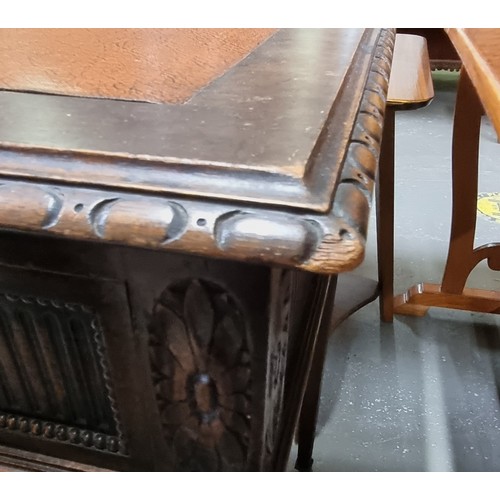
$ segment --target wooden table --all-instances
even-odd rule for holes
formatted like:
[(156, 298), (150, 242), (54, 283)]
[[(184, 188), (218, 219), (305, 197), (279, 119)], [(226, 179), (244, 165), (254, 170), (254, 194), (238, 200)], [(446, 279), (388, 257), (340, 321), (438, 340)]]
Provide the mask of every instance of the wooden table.
[(500, 242), (493, 242), (474, 249), (477, 205), (478, 163), (481, 116), (485, 110), (500, 138), (500, 55), (498, 49), (500, 45), (500, 29), (446, 29), (448, 34), (462, 61), (462, 67), (457, 96), (453, 129), (452, 162), (452, 187), (453, 199), (451, 233), (447, 260), (441, 285), (422, 283), (414, 286), (403, 294), (395, 298), (395, 313), (422, 315), (432, 306), (500, 314), (500, 291), (465, 288), (467, 278), (478, 263), (485, 259), (492, 270), (500, 271)]
[(319, 330), (329, 324), (337, 274), (355, 268), (363, 259), (368, 216), (378, 157), (395, 30), (201, 30), (0, 30), (0, 228), (0, 467), (11, 470), (284, 470)]

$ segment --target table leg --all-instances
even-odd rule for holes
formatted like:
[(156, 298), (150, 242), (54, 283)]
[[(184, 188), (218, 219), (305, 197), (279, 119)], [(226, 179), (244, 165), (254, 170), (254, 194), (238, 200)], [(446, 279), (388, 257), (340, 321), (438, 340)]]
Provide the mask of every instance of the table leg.
[(394, 300), (395, 312), (400, 314), (421, 315), (431, 306), (495, 313), (500, 313), (500, 292), (464, 288), (467, 278), (476, 265), (486, 258), (491, 269), (500, 270), (500, 243), (494, 243), (474, 249), (474, 242), (476, 222), (479, 147), (482, 106), (472, 83), (466, 71), (462, 68), (457, 96), (453, 133), (452, 180), (453, 200), (451, 234), (447, 261), (441, 286), (423, 283), (415, 286)]
[(465, 70), (463, 70), (460, 78), (454, 123), (452, 153), (452, 189), (453, 197), (451, 231), (450, 245), (441, 290), (448, 293), (460, 294), (463, 290), (469, 273), (474, 266), (471, 261), (473, 251), (476, 223), (476, 215), (480, 129), (482, 111), (482, 107), (474, 88)]
[(333, 311), (333, 307), (335, 296), (335, 289), (336, 277), (334, 277), (334, 286), (330, 288), (327, 298), (327, 300), (323, 306), (326, 314), (322, 314), (322, 321), (316, 320), (318, 331), (316, 342), (313, 351), (314, 353), (310, 367), (306, 389), (303, 398), (300, 413), (297, 431), (298, 447), (298, 454), (295, 465), (296, 469), (304, 472), (311, 471), (313, 461), (312, 457), (320, 395), (321, 383), (328, 338), (331, 328), (330, 318)]
[(376, 299), (378, 295), (378, 282), (348, 273), (338, 276), (336, 290), (333, 286), (327, 298), (326, 308), (314, 350), (314, 355), (308, 377), (306, 390), (303, 400), (297, 430), (298, 449), (295, 469), (305, 472), (311, 471), (313, 462), (312, 458), (321, 390), (322, 377), (326, 354), (328, 340), (330, 336), (341, 323), (360, 308)]
[(393, 300), (394, 246), (394, 161), (395, 139), (395, 110), (387, 106), (386, 111), (380, 157), (378, 179), (376, 185), (377, 229), (377, 249), (378, 271), (380, 294), (379, 299), (381, 321), (392, 322), (393, 318)]

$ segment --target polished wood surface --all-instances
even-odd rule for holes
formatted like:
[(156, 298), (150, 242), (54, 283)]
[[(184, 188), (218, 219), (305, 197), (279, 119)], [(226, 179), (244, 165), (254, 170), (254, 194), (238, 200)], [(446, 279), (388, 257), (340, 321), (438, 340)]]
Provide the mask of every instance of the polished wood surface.
[[(0, 91), (0, 175), (10, 179), (34, 181), (35, 185), (14, 183), (3, 186), (0, 192), (12, 205), (0, 217), (4, 227), (153, 248), (192, 251), (206, 255), (240, 259), (245, 258), (332, 274), (355, 268), (363, 259), (367, 223), (381, 137), (391, 51), (393, 32), (381, 30), (281, 30), (263, 42), (252, 53), (183, 104), (157, 104)], [(29, 204), (18, 205), (21, 193), (29, 188)]]
[(450, 243), (441, 288), (444, 293), (460, 294), (464, 288), (469, 274), (479, 261), (478, 254), (474, 249), (477, 214), (477, 202), (479, 171), (478, 166), (479, 158), (482, 106), (466, 68), (461, 73), (457, 94), (453, 127), (452, 150), (452, 213)]
[(459, 310), (472, 311), (486, 313), (500, 314), (500, 292), (490, 290), (486, 290), (467, 288), (460, 293), (448, 293), (442, 290), (441, 286), (436, 284), (422, 283), (414, 286), (403, 294), (399, 295), (395, 298), (394, 307), (398, 314), (402, 314), (414, 316), (421, 316), (425, 315), (430, 307), (439, 307)]
[(393, 321), (394, 273), (394, 218), (395, 178), (395, 112), (397, 108), (387, 106), (384, 128), (384, 137), (382, 143), (376, 191), (376, 203), (377, 243), (377, 259), (379, 290), (379, 307), (381, 320), (388, 322)]
[(486, 28), (447, 28), (446, 30), (466, 69), (483, 105), (486, 112), (495, 127), (496, 132), (500, 137), (500, 53), (498, 49), (500, 45), (500, 29)]
[(394, 290), (394, 221), (395, 129), (395, 112), (408, 109), (417, 109), (429, 104), (434, 96), (434, 91), (426, 41), (421, 36), (406, 34), (397, 34), (388, 95), (388, 104), (386, 111), (383, 136), (376, 189), (377, 209), (377, 247), (378, 277), (380, 292), (379, 298), (380, 314), (382, 320), (389, 322), (393, 320), (394, 308), (393, 302)]
[[(373, 55), (370, 50), (377, 43), (380, 32), (376, 30), (293, 30), (281, 30), (260, 45), (246, 58), (204, 88), (185, 104), (159, 104), (12, 92), (0, 92), (0, 148), (17, 150), (16, 162), (6, 161), (0, 162), (0, 174), (99, 186), (220, 199), (244, 200), (259, 203), (306, 208), (322, 212), (329, 211), (350, 136), (346, 131), (352, 128), (358, 115), (359, 99), (369, 76)], [(381, 128), (381, 119), (360, 114), (371, 134), (377, 136)], [(43, 161), (44, 155), (30, 153), (33, 148), (42, 148), (51, 156), (50, 161)], [(372, 98), (380, 108), (385, 104), (385, 96)], [(344, 127), (329, 127), (340, 119)]]
[(188, 99), (196, 92), (236, 64), (276, 31), (272, 29), (0, 29), (0, 59), (3, 63), (0, 78), (0, 89), (75, 96), (94, 97), (163, 103), (179, 103)]
[(387, 100), (388, 105), (395, 106), (399, 109), (422, 107), (430, 102), (434, 96), (434, 91), (426, 40), (422, 37), (414, 35), (404, 34), (397, 34), (393, 57), (393, 62)]
[(460, 59), (448, 36), (443, 28), (397, 28), (397, 33), (417, 35), (425, 38), (427, 42), (430, 62), (432, 70), (442, 70), (455, 71), (460, 69), (461, 65)]

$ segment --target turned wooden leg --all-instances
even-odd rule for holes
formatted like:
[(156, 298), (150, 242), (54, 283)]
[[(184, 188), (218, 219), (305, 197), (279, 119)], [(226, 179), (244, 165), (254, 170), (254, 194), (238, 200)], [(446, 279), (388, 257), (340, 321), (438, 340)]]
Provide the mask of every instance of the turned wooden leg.
[(378, 273), (380, 294), (379, 296), (380, 314), (382, 321), (393, 322), (393, 297), (394, 293), (393, 286), (394, 260), (394, 166), (395, 144), (395, 110), (387, 105), (379, 164), (378, 179), (376, 186), (377, 223), (377, 247)]

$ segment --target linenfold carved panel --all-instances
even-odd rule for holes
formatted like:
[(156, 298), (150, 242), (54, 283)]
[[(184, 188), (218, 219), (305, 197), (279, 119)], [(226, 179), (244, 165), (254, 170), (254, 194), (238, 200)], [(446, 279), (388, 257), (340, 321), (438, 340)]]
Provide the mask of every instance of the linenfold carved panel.
[(200, 280), (190, 280), (167, 287), (154, 305), (149, 326), (150, 336), (150, 356), (153, 380), (165, 441), (173, 453), (177, 469), (189, 471), (245, 471), (250, 435), (249, 413), (252, 394), (250, 375), (250, 348), (245, 320), (239, 306), (229, 293), (216, 284)]
[(94, 312), (80, 304), (72, 304), (46, 298), (0, 293), (0, 438), (2, 432), (18, 432), (37, 438), (43, 438), (115, 453), (125, 452), (108, 373), (105, 348), (98, 318)]

